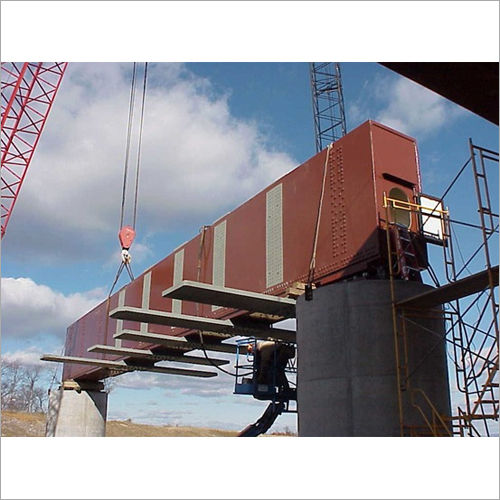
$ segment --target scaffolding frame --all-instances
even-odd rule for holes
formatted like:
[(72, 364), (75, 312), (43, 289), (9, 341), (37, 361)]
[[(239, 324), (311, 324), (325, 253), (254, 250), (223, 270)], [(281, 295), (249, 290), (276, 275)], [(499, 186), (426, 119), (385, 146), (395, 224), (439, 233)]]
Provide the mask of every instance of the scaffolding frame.
[(492, 210), (488, 178), (488, 163), (496, 164), (498, 169), (499, 158), (498, 153), (476, 145), (469, 139), (470, 162), (480, 223), (481, 243), (466, 263), (458, 271), (453, 253), (453, 238), (450, 237), (451, 244), (445, 249), (445, 264), (448, 269), (448, 280), (457, 281), (473, 259), (481, 258), (488, 275), (488, 286), (471, 300), (457, 300), (452, 305), (448, 320), (452, 331), (454, 343), (453, 358), (457, 388), (462, 395), (462, 405), (457, 407), (457, 414), (452, 417), (456, 434), (463, 436), (491, 436), (493, 422), (498, 422), (499, 408), (498, 388), (499, 338), (498, 311), (498, 297), (493, 274), (492, 255), (492, 240), (498, 234), (498, 216)]
[[(455, 283), (459, 287), (461, 276), (471, 263), (482, 258), (482, 266), (488, 277), (488, 286), (470, 296), (464, 289), (462, 295), (448, 304), (441, 312), (437, 309), (424, 310), (398, 303), (395, 294), (395, 281), (398, 276), (397, 259), (393, 259), (395, 252), (391, 243), (391, 235), (395, 224), (390, 221), (390, 207), (411, 211), (423, 216), (420, 205), (412, 203), (404, 204), (386, 197), (386, 227), (393, 322), (395, 356), (398, 392), (398, 402), (401, 436), (491, 436), (495, 425), (498, 433), (499, 402), (498, 385), (499, 342), (497, 278), (493, 274), (498, 272), (493, 263), (492, 249), (495, 239), (498, 249), (498, 215), (492, 211), (488, 174), (492, 170), (487, 167), (489, 162), (499, 165), (498, 153), (476, 145), (469, 139), (469, 158), (439, 201), (443, 202), (445, 196), (469, 165), (472, 172), (474, 190), (480, 224), (471, 224), (451, 219), (446, 209), (430, 216), (441, 217), (444, 231), (442, 248), (445, 279), (446, 283), (440, 285), (432, 266), (428, 268), (429, 274), (436, 287)], [(450, 345), (456, 388), (455, 395), (460, 395), (461, 400), (452, 411), (452, 415), (441, 415), (423, 390), (417, 387), (412, 387), (408, 364), (406, 329), (408, 323), (419, 325), (410, 318), (439, 314), (445, 322), (445, 334), (434, 332), (420, 325), (426, 333), (440, 336), (442, 340)], [(455, 224), (481, 230), (481, 242), (466, 261), (459, 250), (464, 265), (457, 271), (453, 228)], [(403, 398), (409, 398), (410, 403), (422, 416), (422, 426), (410, 426), (406, 424), (403, 408)]]

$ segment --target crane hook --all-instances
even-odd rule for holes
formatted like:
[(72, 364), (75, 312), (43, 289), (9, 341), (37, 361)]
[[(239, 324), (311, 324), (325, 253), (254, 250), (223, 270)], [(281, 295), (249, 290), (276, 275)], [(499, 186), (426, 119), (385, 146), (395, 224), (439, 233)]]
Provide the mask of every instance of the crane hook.
[(128, 225), (121, 228), (118, 234), (118, 236), (122, 249), (122, 254), (121, 252), (122, 260), (125, 264), (129, 264), (131, 260), (131, 256), (129, 252), (130, 247), (134, 240), (136, 234), (134, 229)]

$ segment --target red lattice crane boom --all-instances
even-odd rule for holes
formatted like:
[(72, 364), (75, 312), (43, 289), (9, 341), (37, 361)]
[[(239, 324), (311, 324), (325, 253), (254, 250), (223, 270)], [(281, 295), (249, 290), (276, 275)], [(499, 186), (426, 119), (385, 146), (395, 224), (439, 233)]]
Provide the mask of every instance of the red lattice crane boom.
[(1, 62), (1, 69), (1, 221), (1, 236), (3, 237), (18, 195), (44, 126), (68, 63), (64, 62), (44, 62), (6, 63)]

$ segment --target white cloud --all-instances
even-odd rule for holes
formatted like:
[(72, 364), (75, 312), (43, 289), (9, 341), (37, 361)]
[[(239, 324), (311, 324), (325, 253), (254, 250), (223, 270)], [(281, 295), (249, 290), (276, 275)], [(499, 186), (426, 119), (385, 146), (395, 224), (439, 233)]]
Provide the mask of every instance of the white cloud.
[[(234, 379), (228, 375), (219, 372), (218, 376), (207, 380), (181, 376), (167, 375), (139, 372), (133, 372), (118, 376), (115, 380), (114, 387), (118, 388), (137, 389), (142, 389), (160, 388), (165, 390), (166, 394), (171, 395), (190, 395), (202, 397), (223, 397), (232, 394), (234, 386)], [(166, 366), (178, 368), (200, 369), (207, 371), (212, 371), (216, 369), (209, 367), (199, 367), (191, 365), (181, 365), (169, 362), (169, 363), (161, 363), (157, 366)]]
[[(123, 374), (114, 379), (113, 387), (128, 389), (148, 389), (159, 388), (164, 390), (167, 396), (186, 395), (212, 399), (225, 398), (232, 395), (234, 391), (235, 381), (234, 377), (209, 365), (203, 366), (165, 361), (155, 365), (184, 369), (193, 369), (216, 372), (218, 376), (208, 379), (140, 372), (135, 372)], [(231, 362), (220, 367), (227, 372), (234, 374), (235, 355), (218, 352), (216, 353), (209, 353), (209, 357), (228, 360)], [(291, 319), (279, 323), (280, 328), (295, 330), (295, 319)], [(237, 404), (252, 405), (253, 399), (244, 397), (240, 399)], [(203, 358), (202, 351), (194, 350), (188, 354)], [(295, 375), (289, 373), (288, 378), (292, 383), (296, 383)]]
[(135, 414), (131, 414), (130, 408), (124, 410), (112, 409), (108, 416), (108, 420), (125, 420), (130, 418), (134, 423), (161, 426), (164, 425), (185, 425), (184, 422), (191, 416), (192, 411), (178, 410), (175, 411), (168, 409), (157, 408), (157, 405), (152, 405), (148, 403), (142, 407), (140, 413)]
[[(127, 406), (127, 410), (119, 413), (115, 410), (111, 411), (111, 418), (131, 418), (135, 422), (155, 424), (169, 424), (189, 425), (227, 429), (241, 429), (251, 422), (255, 421), (263, 412), (267, 406), (265, 402), (258, 401), (249, 396), (237, 396), (233, 394), (234, 381), (231, 377), (221, 374), (217, 377), (209, 379), (201, 379), (137, 372), (133, 372), (116, 377), (112, 397), (116, 399), (119, 391), (130, 389), (153, 390), (160, 389), (161, 393), (154, 405), (150, 403), (132, 403)], [(134, 397), (129, 396), (127, 400), (134, 401)]]
[(348, 110), (350, 121), (356, 125), (370, 118), (380, 122), (401, 132), (413, 136), (420, 140), (424, 139), (430, 134), (450, 125), (465, 114), (464, 110), (444, 98), (424, 87), (404, 77), (396, 77), (392, 76), (376, 77), (369, 85), (365, 84), (361, 93), (357, 100), (349, 104)]
[(41, 361), (40, 358), (42, 356), (43, 352), (36, 347), (32, 347), (25, 350), (20, 350), (13, 352), (2, 353), (1, 360), (2, 358), (2, 362), (17, 363), (24, 366), (39, 366), (47, 368), (47, 364)]
[(102, 289), (98, 288), (82, 293), (76, 293), (65, 295), (52, 289), (46, 285), (38, 284), (31, 279), (23, 277), (19, 278), (6, 277), (1, 279), (2, 334), (11, 337), (27, 337), (34, 336), (40, 333), (51, 334), (58, 337), (63, 336), (67, 327), (77, 319), (104, 299), (105, 293)]
[(404, 133), (419, 136), (431, 133), (449, 124), (463, 114), (463, 110), (453, 105), (443, 97), (405, 78), (398, 78), (386, 88), (386, 95), (389, 99), (387, 106), (377, 114), (377, 120)]
[[(35, 257), (40, 260), (105, 258), (116, 241), (119, 220), (129, 94), (130, 64), (72, 64), (68, 68), (17, 204), (4, 244), (4, 252), (16, 258)], [(287, 154), (272, 149), (256, 124), (233, 118), (226, 95), (216, 95), (208, 80), (196, 77), (183, 66), (163, 64), (151, 66), (144, 128), (138, 214), (138, 241), (141, 235), (210, 223), (225, 212), (235, 207), (296, 165)], [(133, 180), (136, 159), (132, 154), (129, 176)], [(131, 223), (129, 216), (124, 223)]]

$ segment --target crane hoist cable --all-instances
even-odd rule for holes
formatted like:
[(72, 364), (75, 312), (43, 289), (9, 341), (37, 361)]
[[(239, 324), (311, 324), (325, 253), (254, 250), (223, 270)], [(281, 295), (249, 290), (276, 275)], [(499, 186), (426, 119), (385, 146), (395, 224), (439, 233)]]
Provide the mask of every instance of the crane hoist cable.
[(321, 221), (321, 215), (325, 190), (328, 167), (328, 163), (330, 158), (330, 152), (333, 146), (332, 142), (327, 147), (323, 169), (321, 190), (320, 195), (313, 239), (312, 253), (309, 268), (305, 292), (305, 300), (312, 300), (312, 290), (316, 265), (316, 257), (320, 223)]
[(140, 164), (141, 152), (144, 117), (145, 102), (146, 92), (148, 64), (148, 62), (145, 63), (142, 94), (141, 111), (139, 130), (138, 147), (136, 167), (135, 185), (134, 196), (133, 220), (133, 224), (132, 226), (135, 230), (137, 214), (138, 194), (139, 178)]
[(133, 213), (132, 225), (124, 225), (127, 187), (128, 185), (128, 172), (131, 153), (132, 135), (136, 94), (137, 80), (137, 63), (134, 62), (133, 66), (130, 96), (128, 119), (125, 158), (120, 217), (120, 228), (118, 234), (119, 241), (121, 246), (121, 255), (122, 261), (116, 275), (108, 296), (112, 294), (114, 288), (123, 270), (126, 269), (132, 282), (134, 278), (131, 268), (131, 257), (129, 250), (134, 240), (136, 234), (135, 230), (136, 226), (140, 167), (142, 139), (144, 122), (145, 99), (146, 95), (148, 62), (144, 63), (144, 69), (138, 138), (133, 205), (132, 213)]

